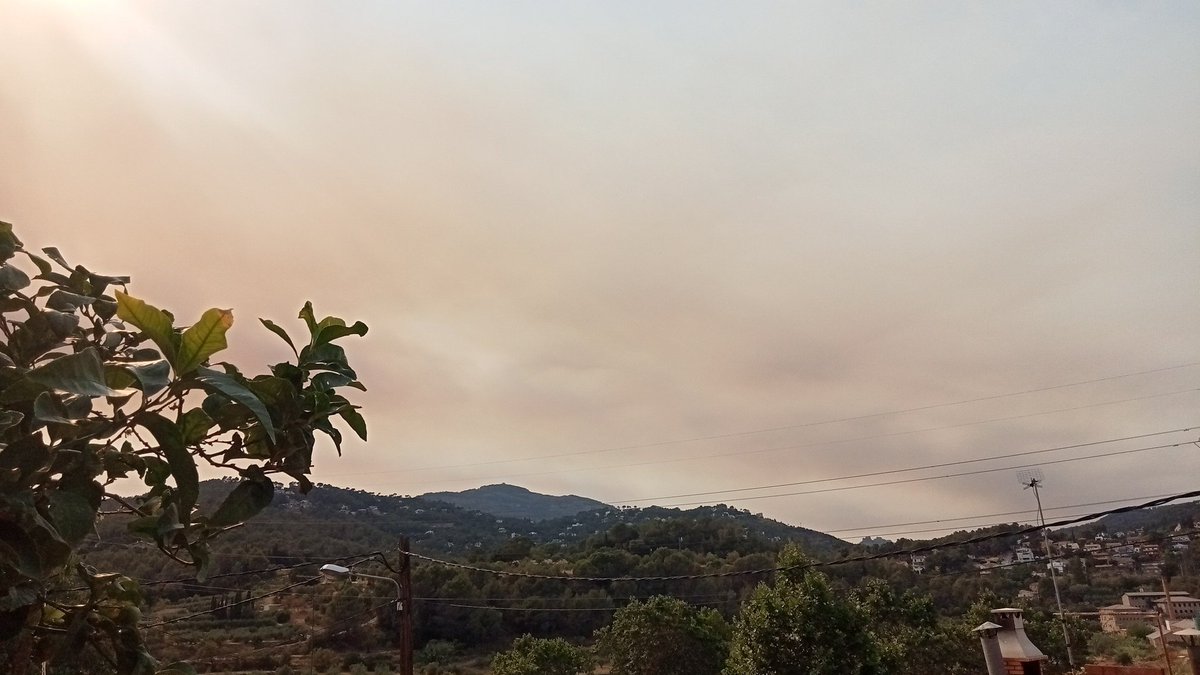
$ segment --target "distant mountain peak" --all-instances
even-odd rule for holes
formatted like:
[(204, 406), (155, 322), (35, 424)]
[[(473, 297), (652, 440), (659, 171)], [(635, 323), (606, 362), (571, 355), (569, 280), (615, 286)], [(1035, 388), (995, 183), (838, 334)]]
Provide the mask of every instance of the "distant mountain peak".
[(501, 483), (455, 492), (438, 492), (421, 495), (424, 499), (446, 502), (464, 509), (483, 512), (502, 518), (515, 518), (539, 521), (571, 516), (584, 511), (614, 508), (602, 502), (575, 495), (550, 495), (534, 492), (524, 487)]

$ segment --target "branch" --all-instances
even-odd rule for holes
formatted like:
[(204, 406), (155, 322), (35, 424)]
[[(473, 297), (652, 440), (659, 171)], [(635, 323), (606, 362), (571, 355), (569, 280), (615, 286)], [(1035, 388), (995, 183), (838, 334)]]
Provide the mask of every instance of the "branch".
[(129, 503), (119, 496), (111, 493), (105, 492), (104, 497), (109, 498), (123, 506), (131, 513), (142, 516), (148, 516), (148, 514), (144, 512), (139, 508)]
[(161, 552), (162, 552), (170, 558), (175, 561), (186, 566), (196, 566), (195, 561), (186, 560), (180, 557), (160, 543), (156, 543)]

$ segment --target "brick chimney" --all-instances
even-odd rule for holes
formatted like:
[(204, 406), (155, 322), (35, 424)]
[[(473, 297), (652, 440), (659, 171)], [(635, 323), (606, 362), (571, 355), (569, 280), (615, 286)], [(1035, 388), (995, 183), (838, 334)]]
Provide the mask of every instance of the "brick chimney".
[(992, 609), (993, 622), (1000, 626), (997, 635), (1006, 675), (1043, 675), (1043, 662), (1049, 659), (1028, 638), (1024, 629), (1023, 610), (1015, 608)]

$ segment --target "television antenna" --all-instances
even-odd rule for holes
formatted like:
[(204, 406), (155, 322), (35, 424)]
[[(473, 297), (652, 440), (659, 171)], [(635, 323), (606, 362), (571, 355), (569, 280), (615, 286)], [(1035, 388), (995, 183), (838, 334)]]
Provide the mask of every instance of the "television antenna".
[(1044, 485), (1044, 475), (1041, 467), (1031, 467), (1017, 471), (1018, 482), (1026, 489), (1032, 489), (1036, 500), (1039, 522), (1043, 536), (1045, 551), (1055, 596), (1059, 619), (1061, 623), (1069, 664), (1073, 670), (1075, 666), (1070, 638), (1063, 611), (1048, 531), (1040, 498), (1040, 490)]
[(1043, 470), (1039, 467), (1020, 469), (1017, 473), (1018, 481), (1027, 489), (1040, 487), (1044, 479)]

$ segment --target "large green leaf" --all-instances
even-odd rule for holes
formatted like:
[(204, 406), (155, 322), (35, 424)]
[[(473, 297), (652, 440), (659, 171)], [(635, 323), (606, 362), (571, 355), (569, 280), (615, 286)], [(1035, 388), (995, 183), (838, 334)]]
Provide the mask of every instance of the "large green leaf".
[(152, 455), (141, 456), (144, 472), (143, 479), (146, 485), (153, 487), (159, 487), (164, 485), (166, 480), (170, 475), (170, 467), (164, 460)]
[(359, 321), (348, 327), (342, 319), (335, 317), (327, 317), (318, 324), (312, 343), (314, 346), (325, 344), (349, 335), (364, 336), (368, 330), (367, 325)]
[(57, 337), (61, 339), (65, 339), (71, 336), (75, 331), (78, 326), (80, 318), (78, 315), (71, 313), (66, 313), (54, 310), (45, 310), (42, 314), (51, 332)]
[(122, 367), (129, 372), (140, 382), (143, 392), (148, 396), (154, 395), (169, 385), (170, 381), (170, 365), (167, 361), (161, 359), (153, 361), (123, 364)]
[(10, 612), (15, 609), (26, 607), (38, 601), (40, 596), (40, 589), (37, 584), (31, 583), (27, 583), (11, 587), (4, 596), (0, 596), (0, 613), (5, 613)]
[(24, 415), (19, 412), (11, 410), (5, 410), (0, 413), (0, 433), (18, 424), (24, 419)]
[(257, 477), (245, 479), (229, 494), (209, 520), (209, 524), (218, 527), (225, 527), (243, 522), (254, 516), (272, 502), (274, 486), (272, 481), (261, 475)]
[(15, 235), (12, 230), (12, 225), (6, 222), (0, 221), (0, 262), (6, 261), (13, 256), (15, 252), (21, 247), (22, 243)]
[(129, 371), (114, 365), (105, 365), (106, 382), (109, 387), (122, 392), (123, 396), (128, 394), (128, 391), (122, 391), (133, 389), (138, 382), (137, 378)]
[(305, 321), (311, 335), (314, 339), (318, 331), (318, 326), (314, 314), (313, 307), (311, 301), (306, 301), (306, 302), (300, 311), (298, 317)]
[(141, 300), (120, 291), (116, 291), (117, 309), (117, 316), (138, 328), (157, 345), (165, 357), (174, 364), (177, 351), (172, 319), (167, 313)]
[(40, 274), (52, 273), (53, 269), (49, 262), (42, 258), (28, 251), (22, 251), (39, 269)]
[(11, 564), (27, 577), (40, 578), (53, 574), (56, 567), (65, 563), (71, 552), (71, 547), (63, 540), (54, 526), (41, 515), (34, 504), (33, 494), (29, 491), (6, 493), (0, 490), (0, 513), (5, 513), (5, 521), (15, 527), (0, 527), (0, 544), (7, 544), (8, 550), (0, 545), (0, 563)]
[(141, 424), (154, 436), (166, 460), (176, 484), (179, 505), (178, 510), (180, 521), (185, 524), (189, 522), (190, 514), (198, 498), (199, 488), (198, 474), (196, 465), (184, 442), (181, 430), (175, 423), (155, 413), (146, 413), (139, 418)]
[(184, 442), (188, 445), (199, 443), (216, 423), (202, 408), (194, 408), (184, 413), (179, 420), (179, 425)]
[(42, 250), (46, 255), (69, 271), (72, 267), (66, 262), (64, 258), (56, 247), (44, 247)]
[(297, 348), (288, 334), (284, 329), (270, 320), (259, 318), (260, 322), (268, 329), (283, 339), (298, 356)]
[(71, 312), (83, 306), (90, 305), (95, 302), (95, 298), (59, 289), (53, 292), (49, 297), (47, 301), (47, 307), (52, 309)]
[(29, 372), (25, 377), (30, 381), (53, 389), (88, 397), (119, 396), (119, 392), (111, 388), (107, 384), (102, 361), (95, 347), (90, 347), (78, 353), (58, 358)]
[(0, 532), (0, 567), (7, 567), (13, 569), (20, 574), (29, 578), (41, 578), (44, 568), (35, 543), (20, 530), (15, 528), (2, 528)]
[(367, 429), (365, 421), (361, 415), (354, 406), (346, 406), (339, 411), (339, 414), (363, 441), (367, 441)]
[(0, 291), (16, 291), (27, 287), (31, 282), (29, 277), (20, 269), (9, 263), (0, 265)]
[(90, 485), (75, 489), (65, 486), (50, 493), (50, 516), (54, 523), (59, 534), (65, 541), (73, 546), (78, 545), (94, 528), (96, 516), (95, 495), (86, 494), (94, 489)]
[(251, 391), (231, 376), (216, 370), (199, 368), (196, 375), (196, 380), (207, 390), (219, 393), (241, 404), (251, 411), (259, 421), (271, 440), (275, 441), (275, 429), (269, 412), (261, 400)]
[(52, 393), (47, 391), (38, 395), (34, 402), (33, 411), (34, 419), (41, 422), (64, 424), (71, 424), (72, 422), (65, 407)]
[(213, 308), (206, 311), (198, 322), (183, 332), (175, 365), (177, 373), (187, 373), (198, 367), (213, 354), (227, 347), (225, 335), (233, 323), (233, 313), (229, 310)]

